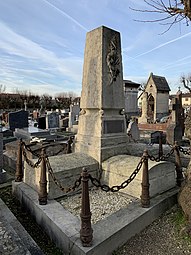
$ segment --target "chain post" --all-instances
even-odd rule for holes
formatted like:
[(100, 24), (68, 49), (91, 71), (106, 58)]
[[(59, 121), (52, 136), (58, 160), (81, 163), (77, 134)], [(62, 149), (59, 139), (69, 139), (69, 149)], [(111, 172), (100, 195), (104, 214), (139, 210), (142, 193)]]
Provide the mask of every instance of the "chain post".
[(149, 189), (150, 183), (149, 185), (149, 180), (148, 163), (148, 151), (146, 150), (144, 150), (143, 156), (145, 160), (144, 159), (143, 165), (142, 180), (141, 187), (142, 185), (141, 202), (142, 207), (147, 208), (150, 206), (150, 202)]
[(91, 214), (90, 209), (89, 194), (88, 183), (89, 179), (89, 175), (87, 171), (88, 170), (84, 168), (83, 167), (81, 177), (82, 175), (82, 205), (80, 217), (81, 217), (81, 223), (80, 238), (84, 247), (90, 247), (92, 244), (93, 235), (93, 231), (91, 225)]
[(15, 178), (15, 182), (22, 182), (23, 178), (23, 174), (22, 163), (22, 139), (20, 139), (20, 141), (18, 143), (18, 147), (17, 160), (16, 167)]
[(72, 153), (71, 145), (73, 141), (71, 136), (70, 136), (67, 142), (68, 142), (67, 145), (67, 149), (66, 154)]
[(183, 182), (184, 179), (182, 171), (182, 166), (180, 156), (178, 145), (177, 141), (175, 141), (174, 148), (175, 148), (174, 153), (175, 151), (175, 167), (177, 176), (176, 181), (177, 179), (177, 186), (179, 186), (180, 187), (182, 182)]
[(163, 150), (162, 139), (163, 133), (161, 132), (159, 136), (159, 158), (163, 156)]
[(39, 185), (39, 204), (42, 205), (46, 205), (47, 203), (47, 187), (46, 170), (46, 159), (45, 150), (43, 147), (41, 153), (42, 160), (41, 165), (41, 169)]

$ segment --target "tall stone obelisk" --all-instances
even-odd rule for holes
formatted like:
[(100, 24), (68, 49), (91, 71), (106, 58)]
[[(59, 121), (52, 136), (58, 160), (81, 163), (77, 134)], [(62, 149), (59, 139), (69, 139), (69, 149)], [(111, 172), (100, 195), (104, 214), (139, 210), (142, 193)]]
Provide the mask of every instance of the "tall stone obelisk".
[(127, 143), (126, 122), (123, 114), (123, 110), (125, 107), (125, 102), (123, 84), (122, 61), (121, 50), (120, 33), (103, 26), (87, 33), (86, 40), (85, 54), (84, 58), (83, 75), (81, 100), (80, 104), (81, 110), (79, 118), (78, 132), (76, 137), (75, 146), (75, 152), (83, 152), (97, 159), (100, 163), (104, 160), (112, 156), (126, 153)]

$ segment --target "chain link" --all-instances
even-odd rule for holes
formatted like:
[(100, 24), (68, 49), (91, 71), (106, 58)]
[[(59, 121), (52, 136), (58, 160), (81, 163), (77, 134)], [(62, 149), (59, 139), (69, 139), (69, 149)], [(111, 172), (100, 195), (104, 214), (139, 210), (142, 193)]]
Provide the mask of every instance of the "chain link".
[(108, 192), (110, 191), (114, 193), (119, 191), (120, 190), (125, 188), (132, 182), (139, 172), (141, 168), (143, 163), (147, 158), (144, 156), (142, 156), (142, 157), (136, 168), (127, 180), (124, 181), (121, 185), (117, 185), (110, 187), (109, 186), (105, 184), (101, 184), (101, 181), (96, 178), (92, 177), (90, 173), (89, 175), (89, 179), (91, 180), (91, 182), (95, 187), (100, 188), (101, 188), (102, 191)]
[(179, 151), (183, 153), (185, 155), (190, 155), (190, 149), (186, 150), (182, 147), (180, 146), (178, 146)]
[(75, 181), (73, 186), (71, 187), (63, 187), (62, 185), (57, 179), (54, 174), (48, 158), (48, 156), (46, 156), (46, 163), (48, 170), (49, 173), (52, 179), (57, 186), (60, 190), (66, 193), (68, 193), (72, 191), (74, 191), (81, 185), (81, 181), (82, 177), (81, 176)]
[(155, 161), (158, 162), (167, 160), (174, 152), (174, 148), (172, 148), (170, 152), (165, 155), (159, 156), (161, 157), (156, 157), (152, 155), (148, 155), (148, 157), (151, 161)]
[(39, 155), (38, 159), (36, 163), (33, 163), (27, 156), (26, 149), (25, 151), (26, 147), (25, 145), (27, 145), (23, 142), (22, 141), (21, 146), (24, 158), (28, 165), (32, 167), (32, 168), (36, 168), (39, 167), (40, 164), (42, 160), (42, 157), (40, 156)]
[(27, 145), (26, 143), (22, 141), (22, 143), (21, 143), (27, 151), (31, 152), (30, 153), (38, 158), (40, 157), (40, 154), (37, 153), (31, 150), (30, 145), (30, 144)]

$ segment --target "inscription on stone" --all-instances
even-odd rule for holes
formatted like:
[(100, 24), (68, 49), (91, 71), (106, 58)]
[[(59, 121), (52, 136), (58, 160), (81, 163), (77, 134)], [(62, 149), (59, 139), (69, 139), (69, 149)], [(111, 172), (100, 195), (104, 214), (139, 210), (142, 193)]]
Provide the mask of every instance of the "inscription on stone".
[(124, 121), (122, 120), (105, 120), (104, 123), (104, 134), (117, 133), (125, 132), (124, 131)]

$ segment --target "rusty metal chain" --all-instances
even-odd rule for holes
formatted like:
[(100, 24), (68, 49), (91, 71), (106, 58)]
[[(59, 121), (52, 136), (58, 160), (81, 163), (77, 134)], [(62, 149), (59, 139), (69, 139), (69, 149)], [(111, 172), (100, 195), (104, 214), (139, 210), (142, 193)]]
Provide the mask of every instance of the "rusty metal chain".
[(21, 144), (22, 145), (23, 145), (26, 150), (30, 152), (30, 153), (38, 158), (40, 157), (40, 154), (37, 153), (31, 150), (30, 145), (30, 144), (27, 145), (26, 143), (22, 141)]
[(141, 168), (143, 163), (146, 159), (145, 155), (144, 157), (143, 155), (142, 157), (136, 168), (127, 180), (126, 180), (122, 183), (120, 184), (122, 185), (115, 185), (111, 187), (109, 187), (109, 186), (105, 184), (101, 184), (101, 181), (96, 178), (92, 177), (90, 173), (89, 175), (89, 179), (91, 180), (91, 182), (95, 187), (100, 188), (101, 188), (102, 191), (109, 192), (109, 191), (114, 192), (118, 192), (120, 190), (125, 188), (132, 182), (139, 172)]
[(48, 156), (46, 156), (46, 163), (48, 170), (49, 173), (52, 179), (57, 186), (60, 190), (66, 193), (68, 193), (72, 191), (76, 191), (74, 190), (76, 189), (81, 185), (81, 181), (82, 177), (81, 176), (75, 181), (73, 186), (71, 187), (63, 187), (62, 185), (57, 179), (54, 174), (48, 158)]
[(174, 152), (174, 148), (173, 148), (169, 151), (171, 152), (169, 152), (165, 155), (159, 156), (161, 157), (156, 157), (152, 155), (149, 155), (148, 153), (148, 157), (151, 161), (155, 161), (158, 162), (167, 160)]
[(173, 145), (169, 144), (171, 143), (166, 142), (169, 147), (172, 148), (173, 148)]
[(40, 164), (42, 160), (42, 157), (40, 156), (39, 155), (38, 159), (36, 163), (33, 163), (29, 158), (28, 160), (27, 154), (25, 150), (26, 146), (25, 148), (25, 143), (21, 143), (21, 146), (24, 158), (28, 165), (32, 167), (33, 168), (37, 168)]
[(180, 146), (178, 146), (179, 151), (183, 153), (185, 155), (190, 155), (190, 149), (186, 150), (182, 147)]

